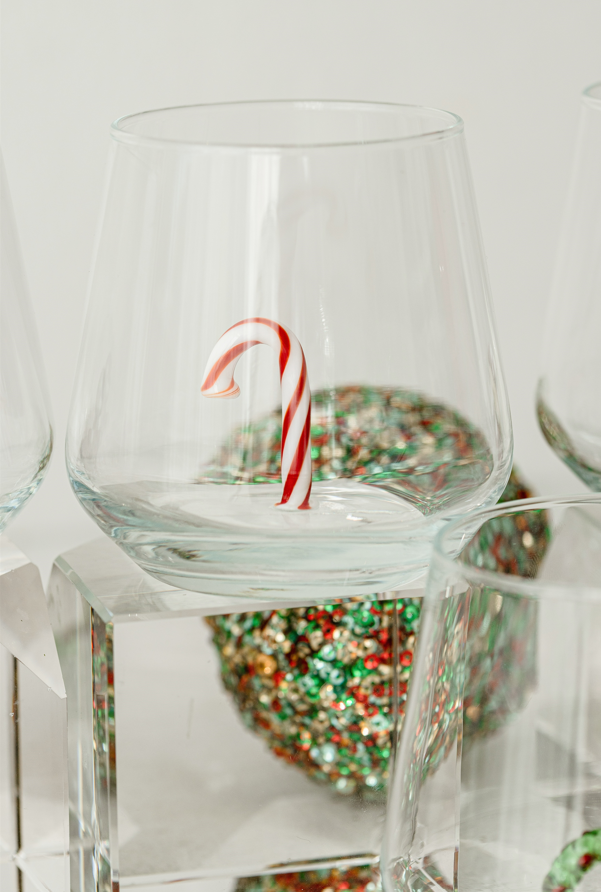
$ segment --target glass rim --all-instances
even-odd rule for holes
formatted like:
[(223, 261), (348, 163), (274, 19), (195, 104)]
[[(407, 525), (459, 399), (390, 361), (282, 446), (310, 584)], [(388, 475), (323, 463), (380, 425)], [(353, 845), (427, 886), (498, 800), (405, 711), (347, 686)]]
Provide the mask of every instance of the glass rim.
[[(526, 511), (545, 510), (593, 505), (601, 505), (601, 493), (591, 493), (552, 497), (537, 497), (500, 503), (490, 508), (475, 511), (461, 518), (450, 521), (439, 531), (434, 540), (430, 575), (434, 561), (476, 585), (481, 584), (501, 591), (527, 597), (551, 599), (573, 599), (577, 597), (586, 600), (601, 601), (601, 586), (578, 583), (571, 584), (565, 581), (558, 582), (514, 575), (480, 568), (459, 561), (457, 556), (451, 556), (448, 546), (450, 540), (464, 529), (461, 548), (467, 544), (488, 520)], [(426, 599), (430, 588), (426, 585)]]
[[(443, 140), (462, 133), (464, 128), (463, 119), (453, 112), (428, 106), (377, 101), (320, 99), (272, 99), (268, 100), (249, 100), (208, 103), (194, 103), (178, 106), (170, 106), (122, 115), (110, 124), (110, 136), (122, 144), (172, 147), (179, 146), (211, 151), (221, 150), (264, 153), (355, 148), (410, 144)], [(354, 111), (367, 110), (381, 113), (394, 111), (413, 112), (429, 112), (438, 116), (447, 124), (418, 134), (360, 140), (346, 140), (318, 142), (279, 143), (275, 141), (263, 144), (251, 141), (247, 143), (238, 142), (174, 139), (128, 132), (123, 126), (128, 122), (167, 112), (179, 112), (194, 109), (228, 109), (256, 107), (273, 108), (286, 105), (291, 108), (321, 110), (325, 109)]]
[(601, 81), (592, 84), (583, 90), (582, 95), (582, 99), (585, 104), (595, 109), (601, 110)]

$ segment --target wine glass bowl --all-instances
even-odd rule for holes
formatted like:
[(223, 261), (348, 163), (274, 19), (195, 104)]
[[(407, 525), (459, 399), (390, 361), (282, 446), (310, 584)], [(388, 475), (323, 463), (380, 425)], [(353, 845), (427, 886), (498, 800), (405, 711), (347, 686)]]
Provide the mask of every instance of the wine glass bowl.
[(0, 531), (4, 529), (37, 490), (46, 473), (52, 449), (52, 435), (41, 355), (31, 308), (12, 205), (3, 160), (0, 155), (1, 220), (0, 351)]
[(585, 90), (582, 96), (580, 124), (567, 204), (547, 318), (542, 375), (538, 385), (537, 412), (542, 432), (551, 446), (564, 461), (592, 490), (601, 491), (601, 349), (601, 163), (601, 82)]
[[(447, 519), (498, 499), (510, 472), (512, 439), (508, 407), (490, 315), (488, 285), (460, 118), (447, 112), (397, 105), (343, 102), (259, 102), (168, 109), (131, 116), (113, 124), (110, 172), (68, 433), (67, 460), (74, 491), (104, 531), (147, 571), (167, 582), (201, 591), (255, 597), (257, 592), (289, 597), (308, 590), (323, 598), (397, 589), (424, 573), (433, 532)], [(310, 497), (293, 509), (282, 503), (300, 451), (312, 464)], [(306, 362), (306, 377), (288, 381), (293, 363), (274, 328), (298, 343)], [(229, 377), (221, 394), (203, 384), (212, 366), (237, 362), (235, 385)], [(234, 345), (229, 333), (243, 323), (251, 334)]]

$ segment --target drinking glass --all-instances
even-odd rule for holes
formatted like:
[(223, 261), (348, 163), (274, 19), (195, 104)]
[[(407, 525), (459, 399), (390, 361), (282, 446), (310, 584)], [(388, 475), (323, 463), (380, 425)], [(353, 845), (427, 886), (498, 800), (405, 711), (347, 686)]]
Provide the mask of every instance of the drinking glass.
[[(401, 588), (424, 573), (433, 534), (449, 518), (497, 501), (509, 475), (512, 447), (510, 418), (491, 319), (488, 282), (460, 118), (445, 111), (397, 105), (322, 101), (237, 103), (157, 110), (124, 118), (112, 125), (110, 169), (67, 439), (67, 461), (74, 491), (96, 521), (141, 567), (163, 581), (192, 590), (248, 597), (341, 597)], [(230, 373), (238, 358), (237, 385)]]
[(601, 888), (601, 495), (553, 500), (533, 499), (487, 510), (448, 525), (437, 538), (422, 610), (418, 650), (389, 801), (382, 865), (386, 892), (457, 890), (463, 892), (590, 890)]
[(601, 394), (599, 388), (601, 375), (601, 199), (601, 82), (583, 91), (579, 130), (567, 205), (547, 319), (542, 375), (538, 387), (537, 410), (541, 428), (548, 442), (569, 467), (593, 490), (601, 492)]
[(3, 160), (0, 155), (1, 220), (0, 301), (0, 532), (37, 490), (46, 473), (52, 449), (52, 430), (49, 418), (49, 404), (37, 335), (29, 298), (12, 205)]

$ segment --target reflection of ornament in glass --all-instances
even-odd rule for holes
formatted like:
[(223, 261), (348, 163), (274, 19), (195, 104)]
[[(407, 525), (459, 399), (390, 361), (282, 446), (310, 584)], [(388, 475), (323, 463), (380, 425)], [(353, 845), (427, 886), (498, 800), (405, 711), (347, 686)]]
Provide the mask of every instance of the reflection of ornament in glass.
[[(130, 116), (113, 125), (111, 167), (69, 426), (67, 457), (73, 488), (95, 520), (141, 567), (162, 580), (202, 592), (285, 598), (305, 594), (324, 599), (394, 590), (424, 574), (434, 532), (451, 517), (495, 501), (503, 490), (511, 465), (512, 437), (507, 401), (490, 317), (488, 284), (460, 118), (443, 111), (385, 104), (325, 102), (272, 102), (188, 107)], [(223, 447), (233, 433), (279, 411), (282, 399), (274, 352), (253, 348), (240, 358), (245, 384), (237, 401), (206, 400), (199, 391), (208, 357), (221, 336), (235, 321), (254, 317), (274, 319), (295, 333), (303, 347), (314, 396), (319, 395), (323, 430), (310, 450), (332, 451), (319, 480), (313, 475), (310, 511), (273, 511), (282, 491), (280, 478), (254, 474), (251, 449), (231, 455)], [(376, 392), (410, 392), (463, 418), (483, 447), (459, 459), (433, 424), (416, 455), (400, 439), (387, 446), (372, 440), (379, 456), (396, 447), (401, 458), (403, 486), (395, 487), (395, 470), (379, 466), (366, 446), (354, 474), (342, 474), (337, 431), (345, 425), (346, 407), (339, 397), (350, 385)], [(377, 401), (361, 418), (374, 435), (381, 421)], [(459, 472), (439, 475), (439, 487), (425, 469), (448, 464)]]
[[(555, 860), (542, 888), (542, 892), (556, 892), (560, 888), (564, 892), (576, 892), (577, 888), (584, 889), (584, 885), (580, 885), (581, 881), (601, 862), (601, 828), (586, 830), (576, 839), (567, 844)], [(597, 872), (597, 881), (601, 879), (601, 872)], [(593, 889), (593, 885), (589, 885), (588, 889)]]
[(239, 878), (232, 892), (381, 892), (382, 888), (379, 867), (373, 861), (368, 863), (346, 867), (319, 868), (290, 873), (279, 872)]
[(593, 490), (601, 491), (601, 83), (586, 90), (582, 97), (580, 125), (568, 200), (547, 321), (542, 375), (538, 388), (537, 408), (540, 425), (548, 442), (569, 467)]
[(0, 361), (0, 531), (36, 491), (46, 472), (52, 448), (52, 436), (41, 356), (31, 309), (12, 206), (3, 161), (0, 161), (1, 210)]

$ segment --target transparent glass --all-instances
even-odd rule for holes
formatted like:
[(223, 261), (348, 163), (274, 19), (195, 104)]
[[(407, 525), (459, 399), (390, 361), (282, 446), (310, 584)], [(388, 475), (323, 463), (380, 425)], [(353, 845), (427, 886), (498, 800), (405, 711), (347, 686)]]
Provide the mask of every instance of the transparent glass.
[[(323, 641), (327, 625), (319, 618), (307, 644), (293, 646), (293, 654), (302, 654), (311, 670), (272, 671), (277, 660), (281, 668), (291, 649), (273, 639), (286, 622), (298, 629), (314, 611), (284, 602), (246, 601), (241, 615), (239, 599), (176, 589), (148, 576), (106, 536), (59, 556), (54, 565), (49, 588), (49, 602), (68, 699), (68, 725), (71, 889), (78, 892), (110, 892), (116, 888), (186, 889), (233, 890), (241, 877), (256, 877), (259, 886), (283, 871), (335, 870), (363, 866), (362, 877), (376, 866), (383, 828), (394, 708), (390, 682), (397, 677), (397, 663), (403, 653), (402, 678), (408, 676), (407, 654), (412, 653), (414, 635), (410, 630), (420, 613), (414, 598), (336, 602), (337, 615), (320, 608), (336, 626), (338, 637)], [(343, 696), (349, 679), (367, 686), (364, 701)], [(363, 626), (350, 645), (347, 621), (353, 618)], [(232, 682), (231, 662), (246, 701), (242, 705)], [(335, 664), (324, 647), (339, 651)], [(397, 615), (397, 603), (406, 609), (403, 618)]]
[(0, 887), (3, 892), (65, 892), (69, 883), (66, 718), (66, 696), (43, 588), (38, 568), (3, 535), (0, 539)]
[(601, 162), (601, 82), (584, 91), (582, 98), (579, 129), (572, 175), (547, 319), (542, 373), (537, 396), (537, 410), (541, 428), (548, 442), (569, 467), (593, 490), (601, 492), (601, 394), (598, 386), (601, 374)]
[(0, 532), (36, 491), (46, 472), (52, 449), (52, 430), (49, 418), (48, 401), (39, 345), (29, 298), (23, 264), (3, 160), (0, 155), (0, 216), (1, 220), (0, 297)]
[[(263, 599), (252, 601), (173, 588), (148, 575), (104, 535), (57, 558), (51, 576), (48, 598), (67, 695), (71, 885), (73, 892), (110, 892), (117, 887), (159, 891), (177, 888), (189, 892), (345, 892), (376, 892), (378, 855), (382, 844), (390, 768), (399, 737), (419, 634), (422, 589), (382, 593), (328, 602)], [(502, 671), (502, 690), (511, 689), (530, 666), (523, 661)], [(521, 629), (513, 623), (505, 640), (518, 651), (524, 642)], [(503, 549), (514, 552), (517, 527), (511, 523), (502, 536)], [(488, 721), (503, 720), (507, 709), (502, 699), (488, 709)], [(515, 477), (510, 488), (521, 491)]]
[[(509, 475), (512, 449), (511, 424), (490, 315), (489, 290), (461, 122), (449, 112), (403, 106), (330, 102), (276, 102), (187, 107), (125, 117), (113, 125), (109, 177), (67, 440), (67, 461), (75, 493), (103, 530), (146, 570), (166, 582), (193, 590), (255, 598), (257, 592), (340, 596), (396, 589), (423, 574), (433, 534), (446, 519), (497, 500)], [(232, 348), (241, 352), (235, 381), (216, 367)], [(299, 510), (285, 503), (287, 484), (313, 486), (298, 498)], [(288, 455), (282, 483), (280, 448)], [(235, 400), (206, 398), (238, 394)]]
[(386, 892), (457, 890), (463, 892), (594, 890), (601, 888), (601, 501), (601, 495), (551, 501), (533, 499), (482, 512), (448, 526), (437, 538), (422, 610), (419, 645), (389, 801), (382, 865)]

